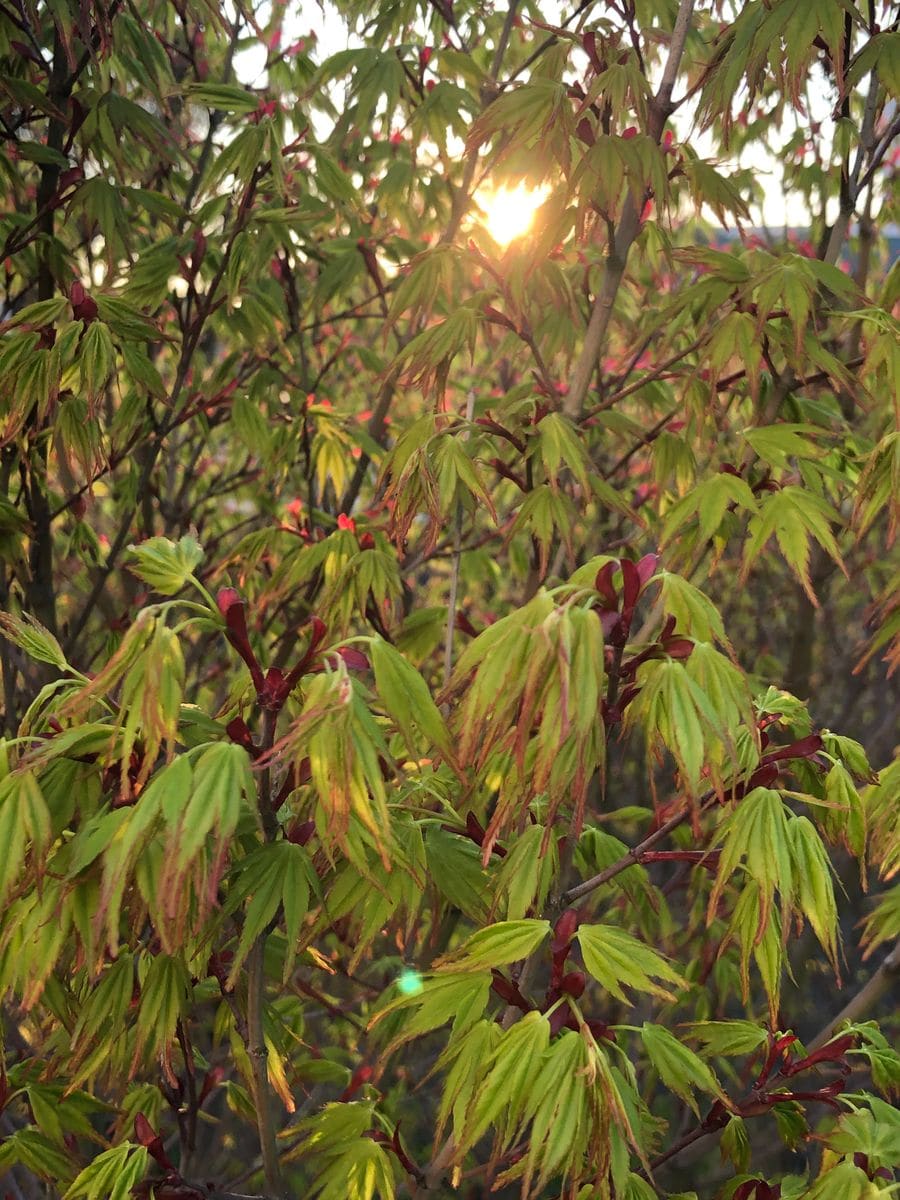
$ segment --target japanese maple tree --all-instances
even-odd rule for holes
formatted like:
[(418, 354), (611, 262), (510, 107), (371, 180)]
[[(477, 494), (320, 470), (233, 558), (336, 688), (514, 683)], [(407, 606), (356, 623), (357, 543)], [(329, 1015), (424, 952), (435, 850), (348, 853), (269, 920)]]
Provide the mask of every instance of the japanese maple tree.
[[(224, 0), (0, 0), (0, 649), (4, 736), (0, 758), (0, 1195), (71, 1200), (522, 1196), (587, 1200), (872, 1200), (897, 1194), (900, 1130), (896, 987), (900, 964), (900, 760), (896, 756), (900, 344), (896, 231), (900, 6), (880, 0), (509, 0), (338, 0), (325, 6)], [(501, 189), (539, 197), (530, 229), (506, 238)], [(761, 220), (777, 191), (805, 228), (772, 229)]]

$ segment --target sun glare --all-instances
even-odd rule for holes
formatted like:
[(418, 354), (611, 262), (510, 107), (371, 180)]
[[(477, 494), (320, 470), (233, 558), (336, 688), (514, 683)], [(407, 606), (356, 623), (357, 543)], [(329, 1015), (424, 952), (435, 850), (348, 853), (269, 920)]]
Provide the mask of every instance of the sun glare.
[(484, 214), (484, 226), (498, 245), (505, 246), (530, 229), (535, 212), (547, 197), (548, 191), (547, 187), (531, 188), (520, 182), (515, 188), (500, 188), (486, 193), (478, 197), (478, 203)]

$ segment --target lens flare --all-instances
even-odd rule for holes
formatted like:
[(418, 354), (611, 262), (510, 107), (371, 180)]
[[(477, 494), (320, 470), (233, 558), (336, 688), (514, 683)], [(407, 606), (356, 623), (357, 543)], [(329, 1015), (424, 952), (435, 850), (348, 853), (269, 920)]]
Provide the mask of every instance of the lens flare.
[(503, 246), (526, 233), (531, 226), (535, 213), (547, 197), (549, 190), (546, 186), (531, 188), (520, 182), (515, 188), (499, 188), (478, 195), (478, 203), (484, 215), (483, 224), (495, 242)]
[(422, 979), (419, 973), (411, 969), (405, 969), (401, 973), (397, 981), (397, 986), (400, 992), (404, 995), (414, 995), (420, 992), (423, 987)]

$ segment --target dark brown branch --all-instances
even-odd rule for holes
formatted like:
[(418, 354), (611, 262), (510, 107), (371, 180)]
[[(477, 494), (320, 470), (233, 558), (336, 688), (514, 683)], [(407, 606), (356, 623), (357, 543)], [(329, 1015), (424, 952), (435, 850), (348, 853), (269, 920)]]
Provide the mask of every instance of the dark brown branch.
[(596, 875), (568, 890), (562, 898), (567, 905), (583, 898), (614, 878), (619, 874), (640, 862), (641, 855), (663, 840), (686, 820), (690, 814), (688, 805), (670, 818), (638, 844), (630, 849), (628, 853)]

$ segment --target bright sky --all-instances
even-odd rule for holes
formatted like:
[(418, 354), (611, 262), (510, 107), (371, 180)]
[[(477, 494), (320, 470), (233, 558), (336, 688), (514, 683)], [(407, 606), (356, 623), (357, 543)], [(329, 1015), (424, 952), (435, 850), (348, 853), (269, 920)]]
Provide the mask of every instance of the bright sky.
[[(751, 169), (763, 186), (762, 204), (751, 206), (754, 222), (775, 229), (785, 226), (806, 226), (809, 222), (809, 213), (802, 199), (795, 195), (786, 196), (783, 191), (780, 149), (793, 133), (793, 128), (773, 129), (770, 148), (754, 147), (741, 157), (740, 166)], [(286, 36), (291, 40), (314, 33), (317, 39), (319, 60), (348, 47), (363, 45), (361, 40), (348, 32), (347, 24), (328, 0), (315, 4), (302, 2), (296, 10), (288, 13)], [(679, 110), (673, 120), (678, 140), (689, 140), (696, 152), (704, 157), (713, 157), (714, 149), (710, 135), (699, 135), (693, 128), (694, 114), (686, 107)], [(264, 81), (263, 70), (265, 52), (262, 47), (255, 47), (238, 55), (236, 66), (239, 77), (249, 84), (259, 85)], [(829, 138), (833, 128), (830, 99), (823, 81), (819, 88), (811, 88), (811, 119), (821, 122), (823, 135)], [(549, 22), (556, 22), (568, 7), (549, 0), (546, 7)], [(456, 154), (462, 151), (462, 142), (453, 147), (451, 138), (450, 150)], [(703, 215), (715, 225), (716, 217), (705, 211)]]

